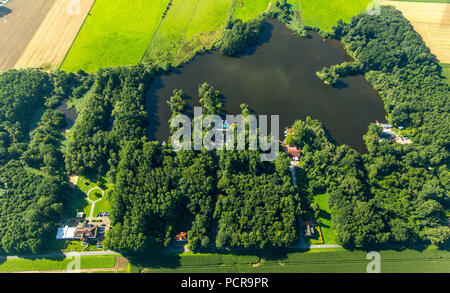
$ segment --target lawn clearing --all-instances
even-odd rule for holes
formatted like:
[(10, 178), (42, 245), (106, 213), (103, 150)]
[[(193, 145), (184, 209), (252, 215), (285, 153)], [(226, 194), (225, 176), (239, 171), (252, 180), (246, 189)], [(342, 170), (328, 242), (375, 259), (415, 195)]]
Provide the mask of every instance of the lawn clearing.
[(139, 63), (167, 7), (169, 0), (136, 0), (132, 1), (124, 0), (97, 0), (94, 5), (81, 30), (66, 58), (61, 68), (64, 70), (73, 72), (82, 69), (88, 72), (95, 72), (101, 68), (135, 64)]
[[(168, 273), (290, 273), (316, 273), (320, 272), (337, 273), (352, 272), (365, 273), (368, 262), (366, 258), (367, 253), (363, 251), (347, 251), (343, 249), (313, 249), (306, 252), (285, 252), (279, 251), (237, 255), (227, 254), (194, 254), (190, 253), (176, 254), (163, 254), (135, 257), (129, 258), (131, 272)], [(420, 252), (411, 250), (399, 251), (381, 251), (381, 272), (389, 273), (412, 272), (450, 272), (450, 252), (435, 249)]]
[[(314, 197), (314, 201), (319, 205), (320, 211), (318, 220), (321, 230), (324, 241), (324, 244), (337, 244), (334, 232), (332, 228), (331, 213), (328, 204), (328, 194), (324, 194), (316, 195)], [(310, 243), (313, 244), (315, 243)]]
[[(59, 257), (55, 258), (35, 258), (37, 259), (29, 258), (14, 258), (5, 260), (0, 258), (0, 272), (8, 272), (31, 271), (39, 271), (62, 270), (66, 270), (68, 265), (74, 259), (63, 257)], [(80, 256), (80, 263), (81, 269), (99, 268), (114, 268), (116, 260), (116, 256)]]
[(95, 217), (101, 212), (110, 212), (110, 203), (109, 203), (107, 194), (111, 191), (110, 190), (106, 190), (108, 191), (105, 191), (105, 196), (98, 202), (96, 202), (94, 209), (93, 216)]
[(351, 18), (366, 9), (371, 0), (337, 0), (333, 1), (325, 0), (301, 0), (301, 6), (302, 20), (304, 24), (314, 27), (318, 27), (323, 30), (327, 31), (331, 29), (332, 26), (336, 24), (339, 19), (345, 22), (349, 22)]

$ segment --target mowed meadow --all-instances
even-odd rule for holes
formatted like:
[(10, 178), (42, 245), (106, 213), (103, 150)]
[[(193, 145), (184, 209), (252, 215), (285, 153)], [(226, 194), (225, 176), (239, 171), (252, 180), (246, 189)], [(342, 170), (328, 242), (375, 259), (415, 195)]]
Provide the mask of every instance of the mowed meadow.
[(94, 72), (101, 68), (135, 64), (139, 63), (144, 53), (151, 38), (156, 30), (165, 11), (170, 0), (136, 0), (132, 1), (124, 0), (97, 0), (93, 7), (77, 37), (66, 57), (61, 69), (68, 71), (75, 71), (82, 69), (88, 72)]
[(168, 11), (157, 30), (149, 45), (146, 53), (143, 59), (143, 63), (152, 62), (170, 62), (179, 63), (189, 58), (197, 49), (200, 50), (204, 47), (207, 47), (220, 38), (220, 30), (223, 28), (230, 13), (233, 1), (227, 0), (217, 0), (213, 1), (207, 0), (173, 0)]
[(319, 28), (327, 31), (331, 29), (334, 24), (340, 19), (345, 22), (349, 22), (351, 18), (366, 9), (371, 0), (336, 0), (332, 1), (328, 0), (300, 0), (301, 4), (301, 10), (303, 23), (306, 25)]
[[(102, 68), (151, 62), (158, 63), (169, 63), (176, 66), (191, 59), (196, 52), (210, 49), (220, 38), (225, 25), (228, 19), (237, 18), (247, 21), (260, 15), (276, 2), (273, 0), (154, 0), (150, 1), (140, 0), (131, 1), (121, 0), (97, 0), (67, 55), (60, 69), (72, 72), (82, 69), (88, 72), (95, 72)], [(339, 0), (335, 1), (321, 0), (287, 0), (294, 10), (301, 14), (304, 24), (328, 30), (340, 19), (347, 21), (367, 7), (369, 0)]]

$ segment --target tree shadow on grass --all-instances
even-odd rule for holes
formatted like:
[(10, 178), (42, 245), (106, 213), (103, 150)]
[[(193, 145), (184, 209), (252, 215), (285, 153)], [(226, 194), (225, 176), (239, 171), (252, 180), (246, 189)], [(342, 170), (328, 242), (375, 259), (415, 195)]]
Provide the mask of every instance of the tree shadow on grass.
[(84, 208), (89, 204), (86, 200), (86, 194), (83, 192), (77, 187), (75, 187), (69, 194), (66, 203), (67, 201), (66, 210), (66, 215), (69, 217), (75, 217), (76, 213), (84, 210)]
[(160, 253), (162, 254), (140, 255), (128, 255), (126, 256), (129, 262), (132, 267), (137, 267), (139, 272), (143, 269), (174, 269), (181, 266), (181, 258), (178, 254)]

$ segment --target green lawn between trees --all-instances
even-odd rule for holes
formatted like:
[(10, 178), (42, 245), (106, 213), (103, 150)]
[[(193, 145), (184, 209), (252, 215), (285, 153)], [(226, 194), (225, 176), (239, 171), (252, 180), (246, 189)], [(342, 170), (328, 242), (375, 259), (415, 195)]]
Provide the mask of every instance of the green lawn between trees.
[[(176, 254), (163, 254), (140, 257), (130, 257), (130, 272), (167, 273), (315, 273), (320, 272), (335, 273), (365, 273), (368, 262), (366, 258), (367, 253), (362, 251), (347, 251), (343, 249), (314, 249), (306, 252), (266, 253), (251, 255), (194, 254), (190, 253)], [(410, 250), (400, 251), (381, 251), (381, 272), (387, 273), (414, 272), (450, 272), (450, 252), (434, 249), (428, 249), (421, 252)]]
[[(331, 216), (331, 212), (328, 203), (328, 194), (324, 193), (324, 194), (315, 195), (314, 200), (319, 206), (320, 211), (319, 213), (319, 217), (317, 220), (319, 223), (322, 234), (324, 240), (324, 244), (337, 244), (332, 226)], [(322, 244), (321, 241), (315, 241), (311, 239), (310, 244)]]
[[(59, 257), (54, 258), (38, 258), (34, 259), (28, 258), (17, 258), (9, 259), (5, 260), (0, 258), (0, 272), (8, 272), (31, 271), (61, 270), (65, 270), (70, 262), (73, 261), (73, 258)], [(97, 268), (114, 268), (116, 260), (116, 256), (110, 255), (104, 256), (80, 256), (80, 263), (81, 269)]]

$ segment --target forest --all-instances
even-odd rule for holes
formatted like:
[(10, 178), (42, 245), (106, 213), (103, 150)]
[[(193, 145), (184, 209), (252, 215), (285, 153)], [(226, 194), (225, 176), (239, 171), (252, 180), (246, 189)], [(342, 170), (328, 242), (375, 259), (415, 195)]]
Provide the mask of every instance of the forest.
[[(252, 247), (288, 247), (293, 245), (297, 239), (297, 219), (300, 209), (300, 202), (298, 193), (290, 182), (289, 159), (282, 155), (274, 162), (261, 162), (259, 152), (255, 151), (222, 151), (214, 152), (181, 150), (175, 153), (168, 144), (164, 146), (157, 142), (136, 140), (127, 142), (120, 152), (116, 176), (116, 186), (111, 196), (112, 206), (111, 218), (114, 226), (107, 238), (105, 246), (118, 251), (133, 251), (151, 248), (167, 247), (176, 232), (187, 231), (190, 250), (219, 249), (235, 247), (247, 248)], [(199, 87), (199, 101), (206, 110), (205, 114), (220, 113), (222, 105), (218, 100), (220, 93), (210, 85), (205, 83)], [(167, 99), (174, 115), (183, 113), (182, 90), (174, 90), (174, 96)]]
[(380, 139), (381, 128), (372, 123), (364, 139), (369, 152), (361, 155), (349, 147), (334, 145), (328, 137), (320, 122), (310, 119), (296, 122), (293, 126), (295, 136), (289, 138), (301, 148), (304, 155), (301, 159), (307, 177), (305, 183), (312, 194), (327, 191), (332, 212), (332, 218), (338, 242), (347, 247), (362, 248), (396, 244), (403, 246), (412, 246), (425, 243), (444, 245), (449, 241), (450, 233), (445, 212), (450, 206), (448, 191), (450, 187), (449, 158), (450, 126), (449, 105), (450, 89), (441, 76), (441, 68), (420, 37), (400, 12), (390, 7), (382, 7), (381, 16), (364, 14), (354, 17), (348, 25), (341, 22), (334, 26), (330, 37), (342, 40), (356, 61), (324, 69), (321, 73), (331, 73), (338, 78), (349, 74), (364, 73), (366, 78), (381, 95), (391, 123), (395, 126), (405, 128), (414, 143), (404, 145)]
[(77, 88), (81, 83), (81, 79), (76, 74), (68, 74), (59, 71), (49, 74), (36, 70), (28, 69), (26, 70), (9, 70), (0, 74), (0, 229), (0, 253), (36, 253), (48, 248), (54, 237), (55, 230), (63, 215), (63, 205), (68, 198), (65, 167), (61, 164), (63, 155), (58, 146), (62, 135), (61, 131), (65, 123), (62, 113), (51, 108), (72, 94), (72, 89)]
[[(340, 40), (355, 60), (323, 69), (316, 74), (331, 85), (346, 75), (363, 74), (382, 97), (390, 122), (396, 127), (402, 127), (414, 143), (403, 145), (380, 139), (381, 129), (373, 123), (364, 137), (368, 152), (361, 154), (348, 146), (335, 144), (319, 121), (310, 118), (293, 123), (293, 134), (287, 140), (301, 149), (302, 181), (297, 188), (291, 184), (289, 159), (282, 151), (275, 162), (261, 162), (259, 151), (173, 151), (172, 145), (148, 140), (146, 133), (149, 121), (145, 106), (145, 95), (155, 76), (163, 73), (164, 69), (152, 64), (101, 69), (97, 74), (55, 72), (49, 73), (32, 69), (4, 71), (0, 76), (0, 253), (15, 254), (35, 253), (49, 249), (57, 227), (66, 214), (64, 206), (69, 200), (70, 191), (66, 178), (71, 174), (105, 176), (114, 187), (110, 194), (112, 228), (103, 243), (106, 248), (121, 251), (132, 251), (167, 247), (176, 232), (188, 232), (188, 246), (194, 251), (212, 249), (291, 247), (297, 243), (299, 235), (298, 219), (302, 212), (315, 209), (310, 205), (315, 194), (328, 192), (336, 240), (347, 248), (367, 248), (393, 245), (408, 246), (435, 244), (447, 245), (450, 237), (445, 211), (449, 211), (450, 174), (448, 170), (450, 133), (449, 101), (450, 89), (441, 76), (442, 69), (421, 39), (401, 13), (391, 8), (383, 7), (380, 16), (363, 13), (353, 18), (350, 23), (339, 22), (329, 33), (321, 32), (325, 37)], [(229, 22), (218, 47), (223, 54), (235, 56), (258, 42), (263, 19), (245, 22), (234, 20)], [(219, 89), (205, 82), (199, 86), (198, 99), (207, 114), (223, 114), (223, 103)], [(279, 19), (299, 35), (305, 35), (305, 29), (283, 0), (279, 1), (265, 16)], [(67, 100), (84, 103), (69, 133), (64, 134), (65, 118), (55, 107)], [(186, 103), (183, 89), (177, 89), (167, 100), (173, 116), (185, 112)], [(251, 105), (242, 104), (242, 116), (249, 115)], [(64, 153), (61, 144), (64, 139), (67, 147)]]

